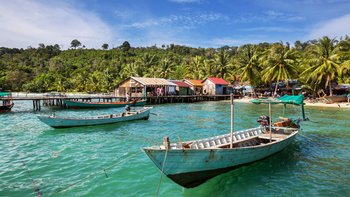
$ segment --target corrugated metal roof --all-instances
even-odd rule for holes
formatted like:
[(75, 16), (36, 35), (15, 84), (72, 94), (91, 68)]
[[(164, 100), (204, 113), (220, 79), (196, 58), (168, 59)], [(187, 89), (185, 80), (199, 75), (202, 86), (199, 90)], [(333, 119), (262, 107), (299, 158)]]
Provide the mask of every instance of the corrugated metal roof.
[(177, 85), (163, 78), (153, 78), (137, 77), (130, 77), (134, 80), (144, 85), (149, 85), (147, 86), (154, 85), (152, 86), (158, 85), (171, 86), (175, 86)]
[(184, 82), (188, 82), (190, 85), (197, 86), (203, 86), (202, 81), (203, 80), (187, 80)]
[[(229, 83), (223, 79), (221, 78), (217, 78), (211, 77), (213, 78), (206, 78), (215, 84), (220, 85), (229, 85)], [(204, 79), (203, 83), (205, 81)]]
[(177, 81), (173, 80), (175, 81), (170, 81), (180, 87), (190, 87), (190, 85), (182, 81)]

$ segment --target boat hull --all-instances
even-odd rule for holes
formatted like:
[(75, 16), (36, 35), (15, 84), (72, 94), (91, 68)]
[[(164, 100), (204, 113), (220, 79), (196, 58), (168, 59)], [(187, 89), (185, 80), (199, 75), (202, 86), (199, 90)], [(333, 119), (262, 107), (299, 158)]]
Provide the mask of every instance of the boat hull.
[(64, 103), (70, 108), (78, 109), (83, 108), (112, 108), (125, 107), (126, 105), (133, 106), (144, 106), (146, 103), (146, 101), (142, 100), (143, 101), (129, 102), (82, 102), (76, 101), (64, 100)]
[(345, 95), (340, 95), (338, 96), (328, 96), (324, 97), (329, 101), (329, 103), (346, 102), (347, 100), (347, 96)]
[[(284, 140), (276, 141), (271, 143), (248, 147), (234, 148), (229, 148), (197, 149), (182, 149), (167, 151), (163, 149), (162, 150), (150, 149), (144, 149), (145, 152), (158, 168), (163, 170), (164, 174), (178, 184), (186, 188), (190, 188), (195, 187), (218, 175), (237, 168), (243, 165), (246, 165), (270, 156), (282, 150), (290, 144), (295, 137), (296, 132)], [(165, 164), (163, 167), (164, 155), (167, 154)]]
[(64, 118), (60, 117), (44, 116), (38, 116), (39, 120), (50, 126), (54, 128), (64, 128), (71, 127), (86, 126), (97, 125), (110, 124), (128, 121), (144, 119), (147, 120), (149, 117), (151, 108), (147, 108), (147, 109), (139, 111), (132, 115), (114, 114), (102, 116), (95, 117), (77, 118)]
[(11, 104), (0, 106), (0, 112), (7, 112), (11, 111), (12, 107), (13, 107), (14, 103), (11, 103)]

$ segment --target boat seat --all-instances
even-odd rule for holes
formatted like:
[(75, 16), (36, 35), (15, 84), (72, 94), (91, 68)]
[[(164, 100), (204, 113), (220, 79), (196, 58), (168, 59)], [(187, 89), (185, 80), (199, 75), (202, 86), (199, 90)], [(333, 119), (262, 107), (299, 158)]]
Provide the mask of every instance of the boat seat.
[[(204, 149), (219, 148), (228, 146), (231, 144), (230, 135), (231, 134), (225, 134), (227, 135), (218, 136), (214, 138), (204, 139), (205, 140), (196, 141), (189, 146), (193, 149)], [(253, 139), (258, 137), (257, 133), (259, 133), (255, 130), (248, 131), (250, 130), (241, 133), (237, 133), (233, 135), (233, 140), (234, 138), (233, 144), (239, 144), (240, 147), (242, 147), (250, 145), (254, 145), (248, 141), (247, 144), (240, 144), (240, 142), (242, 142)], [(256, 131), (256, 134), (253, 132)]]

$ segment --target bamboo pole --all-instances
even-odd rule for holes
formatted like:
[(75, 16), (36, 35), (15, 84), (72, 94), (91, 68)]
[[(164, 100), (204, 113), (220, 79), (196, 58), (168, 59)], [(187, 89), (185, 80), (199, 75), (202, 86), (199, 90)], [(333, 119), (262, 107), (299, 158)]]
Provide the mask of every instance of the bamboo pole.
[(234, 130), (233, 132), (234, 128), (234, 104), (233, 93), (230, 94), (231, 100), (231, 135), (230, 133), (231, 141), (230, 148), (233, 148), (233, 134)]
[(269, 124), (270, 138), (270, 144), (272, 141), (272, 127), (271, 129), (272, 125), (272, 113), (271, 106), (271, 102), (269, 102), (269, 118), (270, 116), (269, 120)]
[(302, 112), (303, 120), (305, 121), (306, 120), (304, 107), (304, 103), (301, 104)]

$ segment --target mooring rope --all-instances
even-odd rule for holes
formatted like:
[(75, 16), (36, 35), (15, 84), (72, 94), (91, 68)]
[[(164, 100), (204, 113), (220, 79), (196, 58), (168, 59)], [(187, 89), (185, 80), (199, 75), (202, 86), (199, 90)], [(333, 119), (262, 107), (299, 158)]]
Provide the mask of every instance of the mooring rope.
[[(83, 178), (69, 185), (68, 187), (61, 189), (56, 190), (56, 193), (58, 193), (66, 191), (71, 188), (73, 188), (78, 184), (92, 176), (96, 175), (102, 172), (101, 171), (100, 169), (99, 171), (89, 174)], [(102, 171), (105, 175), (107, 179), (108, 177), (108, 176), (106, 172), (106, 170), (108, 170), (122, 163), (123, 162), (124, 162), (128, 159), (130, 159), (136, 156), (139, 153), (134, 153), (136, 154), (133, 154), (119, 161), (114, 164), (111, 165), (106, 168), (103, 168)]]
[(162, 167), (161, 172), (161, 174), (157, 190), (156, 195), (156, 197), (158, 197), (160, 187), (163, 175), (165, 163), (167, 158), (168, 148), (166, 148), (166, 150), (164, 158)]
[[(41, 197), (42, 193), (41, 194), (40, 188), (36, 183), (32, 176), (31, 175), (29, 168), (26, 164), (24, 160), (21, 158), (20, 157), (21, 155), (17, 152), (16, 151), (16, 156), (17, 154), (20, 161), (21, 161), (25, 169), (27, 175), (30, 180), (31, 180), (34, 191), (35, 192), (37, 197)], [(13, 147), (17, 147), (17, 144), (16, 146), (14, 138), (12, 135), (12, 143)]]
[(35, 193), (36, 191), (36, 195), (37, 197), (41, 197), (42, 194), (39, 187), (37, 186), (33, 178), (32, 177), (28, 168), (26, 165), (27, 164), (23, 161), (22, 160), (23, 165), (26, 169), (26, 172), (28, 176), (31, 180)]

